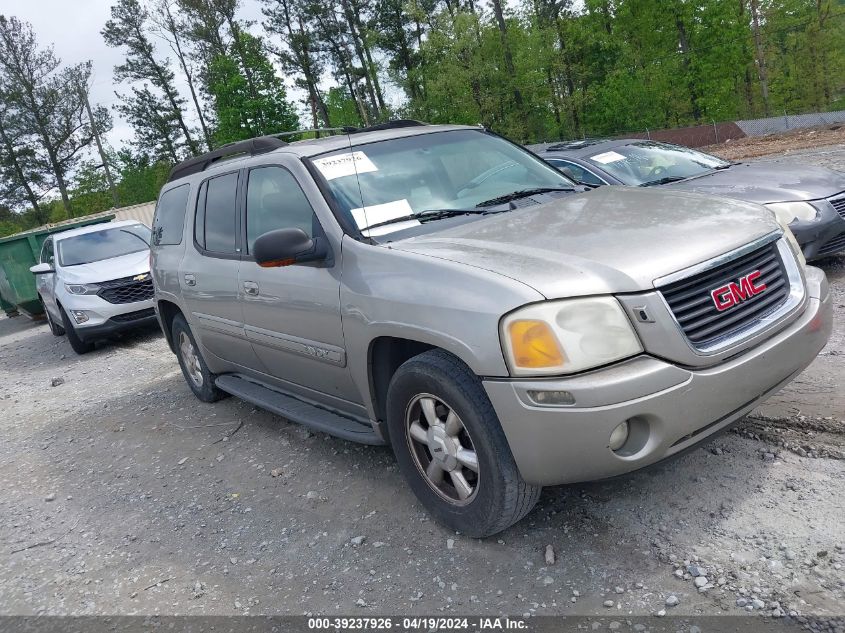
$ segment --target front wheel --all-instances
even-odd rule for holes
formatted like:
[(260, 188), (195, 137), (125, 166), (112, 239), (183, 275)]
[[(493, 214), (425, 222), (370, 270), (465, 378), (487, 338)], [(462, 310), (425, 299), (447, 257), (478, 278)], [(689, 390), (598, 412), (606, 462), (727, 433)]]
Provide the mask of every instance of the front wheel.
[(179, 314), (174, 319), (172, 325), (172, 336), (175, 343), (176, 354), (185, 379), (189, 387), (197, 398), (204, 402), (216, 402), (227, 395), (216, 387), (214, 383), (216, 376), (211, 373), (200, 353), (197, 344), (187, 323), (183, 316)]
[(400, 469), (416, 496), (437, 520), (453, 529), (474, 537), (486, 537), (501, 531), (520, 520), (534, 507), (542, 488), (528, 484), (522, 480), (496, 414), (479, 380), (463, 362), (443, 350), (431, 350), (406, 361), (392, 377), (388, 394), (388, 427), (390, 439)]
[(64, 308), (60, 308), (63, 321), (63, 328), (69, 342), (74, 352), (80, 355), (86, 354), (95, 348), (95, 344), (91, 341), (87, 341), (80, 337), (73, 325), (72, 319)]
[(57, 337), (65, 335), (65, 328), (55, 322), (50, 314), (49, 310), (44, 305), (45, 309), (45, 313), (47, 322), (52, 334)]

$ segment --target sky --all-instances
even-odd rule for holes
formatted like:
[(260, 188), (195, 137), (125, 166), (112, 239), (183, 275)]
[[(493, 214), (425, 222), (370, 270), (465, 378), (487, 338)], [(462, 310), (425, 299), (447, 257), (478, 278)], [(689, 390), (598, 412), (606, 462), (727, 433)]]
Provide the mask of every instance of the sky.
[[(32, 24), (39, 43), (43, 47), (52, 44), (57, 55), (64, 64), (73, 64), (89, 60), (93, 61), (93, 76), (89, 95), (92, 104), (99, 104), (111, 108), (118, 100), (114, 92), (129, 93), (129, 85), (114, 83), (113, 67), (124, 60), (124, 51), (106, 46), (100, 32), (110, 15), (111, 0), (0, 0), (0, 14), (19, 18)], [(107, 142), (116, 149), (133, 138), (132, 129), (112, 110), (115, 125), (107, 137)], [(260, 6), (256, 0), (242, 0), (241, 18), (256, 21), (261, 19)]]

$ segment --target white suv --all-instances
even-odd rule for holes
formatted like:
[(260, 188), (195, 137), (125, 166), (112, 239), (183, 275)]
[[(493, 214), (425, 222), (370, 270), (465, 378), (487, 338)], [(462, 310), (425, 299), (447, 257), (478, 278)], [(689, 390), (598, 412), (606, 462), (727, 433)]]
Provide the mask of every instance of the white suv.
[(37, 288), (52, 333), (57, 336), (66, 334), (73, 350), (80, 355), (93, 349), (95, 340), (106, 337), (116, 332), (155, 322), (152, 279), (149, 273), (149, 253), (150, 229), (136, 221), (129, 220), (88, 226), (50, 235), (43, 244), (39, 264), (30, 269), (37, 277)]

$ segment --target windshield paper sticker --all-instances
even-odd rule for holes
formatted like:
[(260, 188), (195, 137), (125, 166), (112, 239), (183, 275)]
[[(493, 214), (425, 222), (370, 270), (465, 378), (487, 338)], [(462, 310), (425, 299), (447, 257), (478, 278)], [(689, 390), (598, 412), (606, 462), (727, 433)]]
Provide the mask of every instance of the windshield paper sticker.
[(313, 162), (327, 180), (331, 180), (342, 177), (353, 175), (356, 173), (365, 173), (378, 171), (378, 169), (365, 153), (361, 151), (351, 152), (328, 157), (316, 159)]
[(413, 214), (413, 210), (406, 199), (402, 199), (396, 201), (375, 205), (351, 209), (351, 212), (359, 228), (363, 230), (371, 226)]
[(606, 164), (622, 160), (626, 160), (624, 156), (614, 151), (609, 151), (604, 153), (603, 153), (589, 157), (594, 161), (602, 164)]

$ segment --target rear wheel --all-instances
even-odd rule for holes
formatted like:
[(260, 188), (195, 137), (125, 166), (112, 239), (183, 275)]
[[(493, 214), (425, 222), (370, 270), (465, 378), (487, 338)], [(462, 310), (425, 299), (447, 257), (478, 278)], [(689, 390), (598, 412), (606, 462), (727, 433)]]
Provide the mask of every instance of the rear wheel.
[(72, 320), (67, 311), (60, 307), (64, 326), (63, 327), (73, 351), (81, 355), (89, 352), (93, 350), (95, 346), (92, 341), (86, 341), (80, 337), (73, 325)]
[(523, 518), (538, 501), (541, 489), (522, 480), (495, 412), (477, 376), (457, 358), (441, 350), (431, 350), (409, 360), (400, 367), (392, 378), (388, 394), (388, 419), (389, 435), (400, 469), (417, 497), (436, 519), (451, 528), (474, 537), (486, 537), (501, 531)]
[(172, 328), (172, 335), (176, 350), (176, 354), (185, 379), (189, 387), (197, 398), (205, 402), (214, 402), (228, 395), (216, 387), (214, 382), (217, 375), (211, 373), (200, 353), (197, 345), (189, 326), (183, 316), (179, 314), (173, 319)]

